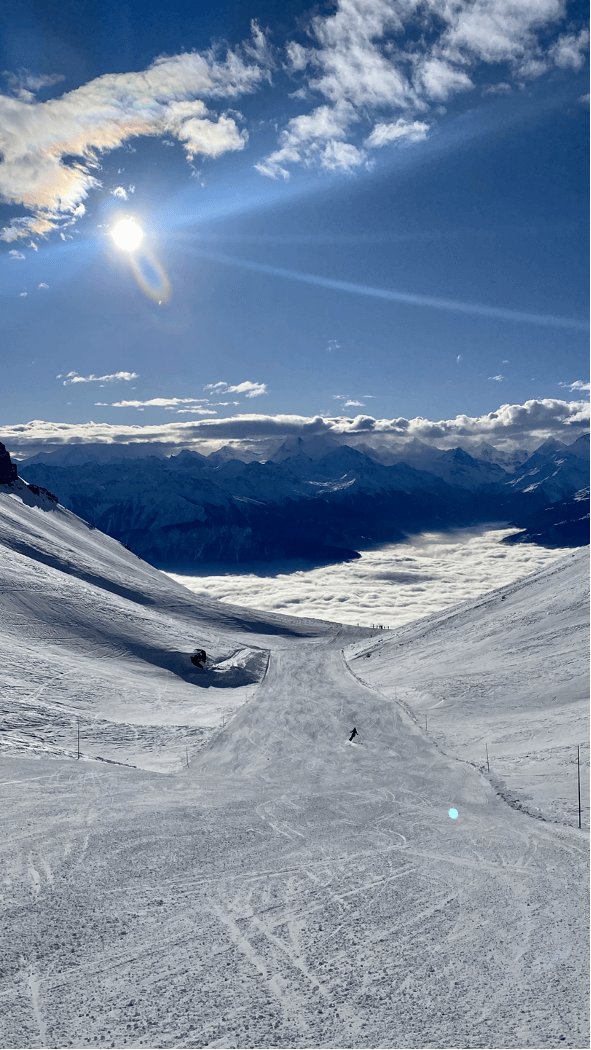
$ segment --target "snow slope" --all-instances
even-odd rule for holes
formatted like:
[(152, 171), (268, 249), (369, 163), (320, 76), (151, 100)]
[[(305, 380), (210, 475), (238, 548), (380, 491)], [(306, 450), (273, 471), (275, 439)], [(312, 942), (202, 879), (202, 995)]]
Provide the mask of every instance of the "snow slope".
[[(268, 664), (267, 635), (316, 636), (337, 628), (311, 620), (287, 624), (282, 619), (196, 599), (191, 593), (131, 554), (118, 542), (93, 529), (70, 512), (20, 482), (0, 487), (0, 690), (3, 713), (0, 749), (71, 754), (76, 747), (79, 721), (82, 753), (160, 770), (178, 768), (234, 709), (251, 697)], [(207, 649), (210, 669), (202, 671), (192, 666), (189, 655), (197, 648)]]
[[(0, 944), (0, 1040), (3, 1047), (469, 1048), (587, 1047), (588, 954), (582, 881), (587, 878), (588, 835), (572, 827), (535, 818), (510, 806), (474, 765), (444, 752), (405, 708), (355, 675), (378, 661), (376, 645), (399, 645), (403, 632), (367, 639), (368, 632), (325, 623), (283, 618), (200, 601), (55, 505), (48, 508), (23, 489), (0, 494), (3, 545), (0, 632), (11, 679), (4, 681), (4, 701), (21, 714), (21, 750), (0, 755), (2, 862)], [(143, 715), (155, 731), (154, 759), (169, 747), (161, 733), (167, 719), (189, 732), (212, 694), (236, 694), (232, 717), (209, 733), (187, 769), (174, 774), (62, 757), (49, 758), (21, 713), (47, 705), (47, 729), (82, 704), (110, 725), (138, 726)], [(180, 659), (200, 643), (217, 658), (241, 648), (264, 653), (267, 669), (259, 684), (204, 690), (186, 678)], [(512, 630), (505, 630), (505, 604), (488, 596), (473, 605), (457, 635), (456, 660), (473, 645), (485, 652), (482, 634), (498, 638), (498, 659), (511, 652)], [(405, 629), (442, 636), (450, 611)], [(148, 749), (140, 731), (125, 751), (129, 761), (145, 759)], [(537, 614), (560, 586), (541, 583)], [(356, 744), (347, 742), (353, 724), (360, 730)], [(63, 668), (76, 685), (66, 694)]]
[(351, 653), (351, 667), (354, 673), (389, 697), (403, 703), (416, 720), (445, 751), (486, 768), (486, 746), (492, 775), (505, 783), (499, 787), (528, 808), (572, 824), (577, 821), (576, 747), (583, 744), (585, 820), (588, 827), (589, 715), (589, 547), (571, 553), (542, 570), (501, 589), (388, 633), (387, 639), (358, 648)]

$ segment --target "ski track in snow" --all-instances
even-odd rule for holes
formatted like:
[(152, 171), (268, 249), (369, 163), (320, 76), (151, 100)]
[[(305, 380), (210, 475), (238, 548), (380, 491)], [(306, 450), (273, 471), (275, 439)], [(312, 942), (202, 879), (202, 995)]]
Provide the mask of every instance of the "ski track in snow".
[[(530, 663), (516, 677), (520, 707), (499, 709), (508, 761), (518, 762), (522, 730), (532, 751), (546, 740), (537, 715), (539, 649), (532, 642), (546, 607), (570, 654), (575, 619), (563, 597), (572, 591), (585, 555), (516, 585), (499, 618), (493, 595), (389, 634), (275, 617), (201, 602), (74, 518), (11, 506), (0, 531), (8, 543), (16, 526), (56, 560), (64, 548), (79, 577), (8, 548), (1, 570), (0, 638), (6, 651), (1, 694), (8, 724), (2, 754), (2, 809), (0, 1039), (2, 1047), (437, 1048), (588, 1047), (588, 945), (582, 881), (587, 879), (587, 831), (532, 817), (508, 804), (461, 742), (476, 708), (486, 717), (487, 681), (511, 671), (514, 650)], [(568, 677), (551, 670), (553, 695), (566, 698), (562, 709), (576, 711), (577, 672), (571, 659)], [(209, 675), (191, 678), (183, 659), (199, 641), (217, 661)], [(460, 689), (437, 698), (430, 656)], [(438, 707), (439, 728), (426, 733), (420, 723), (425, 703)], [(80, 762), (71, 735), (79, 713), (84, 729)], [(105, 590), (81, 577), (87, 566), (110, 585)], [(466, 666), (467, 654), (482, 651), (479, 675)], [(493, 637), (498, 672), (485, 664)], [(130, 762), (129, 766), (93, 761), (97, 754)], [(455, 653), (442, 657), (455, 634), (461, 641)], [(182, 762), (186, 741), (192, 741), (189, 769)], [(347, 742), (353, 724), (360, 730), (358, 744)], [(563, 651), (544, 634), (543, 649)], [(142, 603), (122, 596), (136, 587)]]

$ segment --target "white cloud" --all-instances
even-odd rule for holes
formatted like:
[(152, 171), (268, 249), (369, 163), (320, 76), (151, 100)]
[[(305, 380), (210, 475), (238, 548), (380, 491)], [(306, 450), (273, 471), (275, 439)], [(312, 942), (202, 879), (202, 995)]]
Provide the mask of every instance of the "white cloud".
[(463, 355), (462, 354), (458, 354), (456, 358), (456, 364), (458, 364), (462, 361), (463, 357)]
[(40, 282), (38, 286), (39, 289), (48, 289), (49, 287), (47, 283), (43, 282)]
[(320, 167), (326, 170), (349, 172), (363, 163), (366, 158), (365, 152), (358, 149), (352, 144), (335, 140), (331, 140), (325, 146), (319, 157)]
[(280, 177), (289, 179), (289, 172), (285, 165), (299, 162), (306, 165), (317, 164), (335, 170), (339, 165), (340, 159), (344, 164), (345, 170), (349, 170), (365, 158), (354, 146), (351, 153), (339, 155), (336, 144), (344, 142), (351, 122), (357, 119), (355, 112), (349, 105), (343, 103), (340, 107), (319, 106), (310, 113), (301, 115), (290, 120), (286, 128), (280, 135), (280, 148), (255, 166), (261, 173), (275, 178)]
[(579, 391), (584, 391), (589, 392), (591, 388), (591, 384), (587, 381), (577, 380), (571, 383), (561, 382), (558, 385), (561, 387), (568, 389), (572, 392)]
[(560, 21), (564, 15), (565, 5), (563, 0), (476, 0), (444, 5), (437, 0), (432, 6), (437, 15), (447, 23), (447, 27), (438, 41), (437, 50), (448, 59), (461, 63), (479, 60), (487, 64), (508, 63), (519, 70), (527, 59), (539, 53), (538, 35), (541, 30)]
[(415, 437), (438, 448), (468, 447), (485, 439), (501, 449), (535, 448), (550, 436), (570, 443), (589, 429), (590, 406), (588, 401), (569, 401), (548, 398), (527, 400), (523, 405), (504, 404), (494, 411), (478, 416), (459, 415), (450, 420), (431, 421), (422, 417), (381, 419), (366, 415), (351, 417), (245, 414), (213, 420), (174, 422), (144, 426), (100, 423), (72, 424), (37, 420), (26, 423), (0, 427), (0, 440), (13, 450), (49, 447), (81, 442), (118, 443), (154, 442), (175, 446), (202, 445), (217, 441), (257, 442), (283, 439), (287, 436), (330, 435), (345, 443), (358, 439), (366, 443), (398, 445)]
[(267, 393), (267, 385), (263, 383), (245, 381), (236, 385), (229, 385), (224, 382), (220, 382), (213, 384), (209, 384), (204, 387), (204, 390), (210, 390), (220, 394), (237, 393), (244, 393), (247, 398), (251, 399)]
[(551, 46), (549, 53), (556, 65), (562, 68), (571, 68), (576, 71), (582, 68), (585, 60), (584, 53), (589, 47), (589, 31), (585, 29), (576, 34), (572, 33), (559, 36), (558, 40)]
[(419, 121), (408, 122), (402, 118), (392, 122), (376, 124), (371, 133), (365, 141), (366, 146), (372, 148), (378, 148), (391, 143), (404, 141), (414, 143), (426, 138), (429, 128), (427, 123)]
[(485, 86), (482, 90), (482, 95), (504, 95), (511, 94), (513, 89), (512, 89), (511, 85), (502, 81), (495, 84)]
[(8, 253), (10, 257), (16, 260), (24, 260), (25, 258), (24, 253), (15, 249), (11, 249)]
[[(124, 400), (112, 403), (112, 407), (128, 408), (131, 407), (135, 408), (154, 407), (170, 409), (175, 408), (179, 405), (184, 404), (188, 404), (198, 406), (204, 403), (208, 403), (208, 399), (180, 398), (154, 398), (147, 400)], [(198, 411), (197, 407), (193, 410)]]
[(204, 416), (208, 416), (217, 415), (217, 410), (209, 408), (204, 408), (192, 407), (190, 408), (177, 409), (177, 414), (196, 414)]
[(406, 543), (383, 546), (374, 551), (364, 551), (361, 558), (350, 562), (312, 568), (301, 565), (294, 573), (292, 564), (277, 564), (272, 575), (245, 572), (207, 576), (169, 575), (202, 597), (273, 612), (368, 626), (379, 624), (397, 627), (510, 583), (550, 564), (567, 552), (528, 545), (501, 545), (499, 540), (517, 530), (494, 530), (462, 529), (455, 532), (422, 534), (411, 538)]
[[(17, 203), (34, 212), (38, 221), (26, 231), (41, 234), (56, 226), (61, 215), (72, 215), (91, 190), (101, 185), (94, 172), (99, 154), (112, 150), (140, 134), (180, 139), (190, 160), (197, 152), (215, 157), (228, 150), (242, 149), (247, 138), (232, 115), (210, 112), (202, 99), (233, 99), (257, 89), (273, 64), (261, 30), (253, 23), (251, 40), (221, 56), (214, 48), (202, 53), (188, 52), (156, 59), (146, 71), (104, 75), (56, 99), (41, 103), (34, 100), (0, 95), (1, 151), (4, 160), (0, 168), (0, 195), (7, 203)], [(19, 224), (14, 222), (2, 236), (12, 240), (21, 235)]]
[(287, 54), (286, 67), (290, 73), (303, 71), (308, 64), (309, 58), (308, 51), (301, 45), (294, 41), (289, 41), (286, 46), (286, 56)]
[(0, 240), (10, 243), (21, 238), (29, 236), (33, 233), (43, 237), (54, 227), (54, 223), (40, 216), (34, 218), (28, 217), (14, 218), (8, 227), (3, 227), (0, 231)]
[[(351, 398), (347, 395), (332, 395), (333, 399), (336, 400), (341, 401), (341, 408), (356, 407), (365, 407), (364, 402)], [(370, 395), (363, 395), (369, 397), (373, 397)]]
[(497, 375), (488, 377), (489, 381), (503, 382), (501, 381), (503, 381), (505, 377), (501, 374), (497, 374)]
[[(371, 149), (405, 139), (410, 142), (425, 138), (426, 130), (418, 134), (418, 127), (427, 123), (416, 118), (456, 94), (474, 89), (473, 71), (484, 65), (504, 78), (483, 88), (483, 93), (503, 93), (511, 91), (510, 77), (518, 84), (547, 72), (555, 64), (579, 70), (588, 41), (587, 31), (569, 32), (547, 41), (565, 15), (565, 0), (360, 0), (336, 0), (331, 14), (314, 16), (306, 27), (310, 43), (305, 47), (293, 41), (286, 46), (286, 67), (292, 76), (299, 75), (306, 84), (290, 96), (303, 99), (321, 96), (321, 106), (290, 120), (280, 134), (278, 149), (256, 165), (261, 174), (288, 179), (290, 166), (297, 163), (352, 170), (368, 158), (343, 151), (346, 144), (361, 152), (354, 137), (359, 127), (377, 116), (380, 120), (369, 135), (365, 132), (365, 148)], [(333, 144), (328, 154), (325, 126), (333, 120), (339, 128), (330, 141), (341, 144), (338, 150)], [(396, 128), (417, 126), (417, 136), (403, 135)], [(345, 162), (330, 164), (331, 153)]]
[(25, 101), (29, 102), (34, 99), (34, 94), (45, 87), (51, 87), (65, 79), (64, 74), (32, 74), (29, 70), (21, 69), (14, 73), (7, 70), (2, 74), (7, 80), (10, 91), (17, 97)]
[(124, 187), (119, 186), (111, 191), (112, 195), (117, 198), (122, 200), (127, 201), (128, 197), (127, 193)]
[(25, 291), (23, 291), (19, 293), (19, 297), (27, 297), (28, 293)]
[(475, 86), (469, 76), (461, 69), (455, 68), (448, 62), (436, 57), (428, 57), (417, 65), (415, 76), (415, 83), (419, 83), (425, 95), (430, 99), (441, 101), (446, 101), (450, 96), (460, 91), (472, 90)]
[(139, 378), (139, 374), (134, 372), (128, 372), (122, 371), (112, 374), (100, 376), (90, 375), (85, 377), (78, 375), (76, 372), (72, 371), (66, 374), (65, 378), (61, 375), (56, 376), (57, 379), (63, 378), (63, 385), (94, 382), (99, 382), (103, 383), (121, 381), (128, 381)]

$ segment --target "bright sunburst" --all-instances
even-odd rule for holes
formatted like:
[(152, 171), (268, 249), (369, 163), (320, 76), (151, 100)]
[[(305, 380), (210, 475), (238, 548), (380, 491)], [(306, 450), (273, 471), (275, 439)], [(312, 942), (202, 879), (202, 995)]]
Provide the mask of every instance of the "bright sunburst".
[(111, 233), (117, 247), (123, 250), (131, 252), (135, 251), (141, 242), (143, 237), (143, 232), (137, 223), (132, 219), (122, 219), (116, 224)]

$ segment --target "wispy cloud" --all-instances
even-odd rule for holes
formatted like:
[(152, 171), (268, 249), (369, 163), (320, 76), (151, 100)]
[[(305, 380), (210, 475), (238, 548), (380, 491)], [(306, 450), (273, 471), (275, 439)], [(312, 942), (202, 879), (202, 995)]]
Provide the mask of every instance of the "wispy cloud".
[(48, 283), (42, 282), (38, 284), (38, 288), (41, 289), (48, 289), (49, 287)]
[[(15, 221), (0, 234), (7, 241), (32, 232), (41, 235), (58, 225), (61, 216), (75, 216), (90, 191), (101, 185), (96, 175), (98, 154), (118, 148), (134, 136), (164, 136), (181, 141), (189, 161), (198, 154), (211, 157), (244, 148), (248, 137), (237, 113), (211, 111), (203, 100), (234, 100), (256, 89), (268, 75), (273, 62), (263, 33), (253, 22), (251, 39), (222, 55), (218, 48), (157, 58), (145, 71), (104, 75), (56, 99), (38, 103), (27, 86), (18, 87), (17, 97), (0, 96), (0, 118), (3, 128), (2, 146), (3, 162), (0, 168), (0, 194), (6, 202), (23, 205), (36, 216), (25, 224)], [(71, 162), (72, 155), (81, 159)]]
[(66, 79), (64, 75), (59, 73), (51, 74), (35, 74), (26, 69), (22, 68), (16, 72), (4, 71), (2, 75), (6, 78), (9, 89), (14, 96), (24, 101), (29, 102), (33, 101), (35, 93), (47, 87), (52, 87)]
[[(365, 407), (365, 402), (351, 398), (347, 395), (333, 395), (333, 399), (341, 402), (341, 408), (345, 409), (351, 407)], [(367, 397), (371, 397), (371, 395), (366, 395)]]
[(566, 15), (563, 0), (508, 4), (506, 0), (455, 0), (454, 4), (436, 0), (420, 5), (414, 0), (337, 0), (330, 14), (313, 16), (306, 27), (306, 42), (291, 41), (287, 44), (285, 67), (293, 78), (301, 78), (305, 85), (292, 95), (315, 100), (313, 110), (290, 119), (280, 133), (278, 148), (256, 166), (261, 174), (287, 179), (294, 163), (350, 171), (368, 161), (367, 150), (419, 141), (426, 137), (440, 104), (460, 92), (471, 92), (476, 85), (475, 71), (486, 67), (504, 77), (486, 87), (487, 94), (511, 91), (510, 79), (519, 86), (557, 66), (580, 70), (588, 43), (588, 30), (570, 30), (557, 37), (555, 28)]
[(246, 398), (252, 399), (267, 393), (267, 385), (263, 383), (249, 381), (245, 381), (235, 385), (229, 385), (224, 382), (219, 382), (211, 384), (207, 384), (203, 389), (212, 391), (221, 395), (233, 393), (238, 393), (245, 394)]
[[(217, 411), (204, 407), (209, 404), (208, 399), (180, 398), (165, 398), (159, 397), (145, 400), (123, 400), (112, 403), (111, 407), (122, 408), (130, 408), (143, 409), (147, 407), (162, 408), (168, 411), (191, 412), (204, 415), (215, 415)], [(180, 405), (192, 407), (179, 409)]]
[(27, 216), (12, 219), (9, 225), (0, 229), (0, 240), (10, 243), (22, 238), (29, 237), (32, 232), (44, 237), (54, 227), (54, 223), (38, 214), (35, 218)]
[(8, 254), (11, 258), (17, 260), (24, 260), (25, 256), (23, 252), (15, 249), (11, 249)]
[(498, 374), (493, 376), (489, 376), (488, 379), (490, 381), (501, 382), (503, 381), (505, 377), (501, 374)]
[(211, 408), (197, 407), (188, 407), (188, 408), (177, 409), (177, 414), (196, 414), (205, 416), (209, 415), (210, 416), (217, 415), (217, 411)]
[[(63, 74), (38, 75), (26, 70), (6, 74), (10, 93), (0, 96), (0, 119), (3, 128), (0, 196), (6, 203), (22, 205), (33, 215), (16, 218), (0, 231), (0, 238), (8, 242), (33, 234), (41, 237), (84, 214), (84, 200), (101, 185), (99, 157), (139, 136), (159, 136), (165, 147), (180, 142), (190, 163), (197, 155), (212, 158), (244, 148), (249, 138), (241, 114), (227, 105), (261, 88), (278, 64), (290, 75), (289, 107), (296, 99), (304, 110), (280, 126), (278, 147), (255, 165), (263, 175), (288, 179), (293, 165), (315, 166), (326, 171), (352, 172), (372, 164), (372, 150), (420, 143), (437, 119), (443, 102), (462, 92), (473, 91), (485, 68), (493, 80), (483, 91), (500, 94), (556, 68), (581, 70), (589, 32), (574, 21), (561, 25), (567, 16), (564, 0), (453, 0), (426, 0), (336, 0), (329, 14), (314, 14), (294, 28), (302, 40), (288, 40), (279, 63), (259, 26), (253, 22), (250, 39), (224, 52), (220, 47), (159, 57), (145, 70), (104, 75), (49, 101), (39, 101), (34, 94), (63, 80)], [(131, 190), (121, 186), (112, 191), (124, 201)]]
[(591, 385), (589, 381), (577, 380), (570, 383), (564, 382), (560, 382), (558, 385), (563, 388), (565, 388), (573, 392), (579, 391), (584, 392), (589, 392), (591, 388)]
[(63, 385), (97, 382), (102, 383), (108, 383), (120, 381), (130, 381), (139, 377), (139, 373), (122, 371), (111, 374), (100, 376), (96, 376), (92, 374), (88, 376), (80, 376), (77, 372), (71, 371), (64, 375), (59, 373), (55, 378), (63, 380)]
[(364, 145), (370, 148), (379, 148), (392, 143), (405, 141), (411, 143), (419, 142), (426, 138), (429, 130), (429, 124), (419, 121), (408, 121), (401, 118), (393, 122), (376, 124), (371, 133), (366, 139)]

